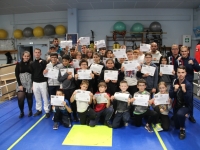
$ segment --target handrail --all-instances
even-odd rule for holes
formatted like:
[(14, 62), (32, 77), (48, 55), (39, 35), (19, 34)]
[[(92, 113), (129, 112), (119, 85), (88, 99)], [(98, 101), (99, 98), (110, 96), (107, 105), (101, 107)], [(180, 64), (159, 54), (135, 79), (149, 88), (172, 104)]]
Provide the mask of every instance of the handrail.
[(0, 88), (4, 87), (11, 84), (18, 82), (16, 81), (9, 83), (2, 86), (0, 86)]
[(16, 72), (10, 72), (12, 73), (8, 73), (6, 74), (0, 75), (0, 77), (5, 76), (10, 74), (14, 74)]

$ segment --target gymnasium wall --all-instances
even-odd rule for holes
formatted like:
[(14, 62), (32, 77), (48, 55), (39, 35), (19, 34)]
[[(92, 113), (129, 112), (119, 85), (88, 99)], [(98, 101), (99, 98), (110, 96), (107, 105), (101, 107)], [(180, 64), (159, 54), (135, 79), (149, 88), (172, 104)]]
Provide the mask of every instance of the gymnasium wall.
[[(110, 9), (112, 10), (106, 9), (101, 9), (97, 10), (78, 10), (78, 18), (79, 24), (78, 26), (79, 36), (91, 36), (91, 30), (93, 30), (95, 35), (95, 40), (105, 39), (105, 35), (112, 35), (111, 33), (113, 25), (118, 21), (121, 21), (125, 23), (127, 27), (127, 31), (130, 31), (131, 26), (135, 23), (138, 22), (143, 24), (145, 28), (148, 28), (151, 22), (156, 21), (160, 22), (162, 26), (163, 31), (168, 33), (163, 35), (163, 45), (170, 46), (174, 43), (182, 44), (182, 35), (185, 34), (193, 35), (193, 9)], [(8, 15), (4, 15), (0, 16), (0, 27), (8, 31), (9, 33), (9, 38), (13, 37), (12, 32), (18, 28), (23, 30), (26, 27), (30, 27), (35, 28), (33, 27), (39, 26), (43, 27), (49, 23), (55, 26), (61, 24), (67, 26), (67, 11), (62, 11), (58, 12), (52, 12), (32, 13), (24, 14)], [(29, 45), (30, 41), (36, 44), (49, 44), (49, 37), (45, 37), (38, 39), (34, 38), (30, 38), (19, 40), (18, 39), (16, 43), (18, 46), (21, 42), (21, 45)], [(195, 52), (191, 51), (191, 55), (193, 56)], [(196, 44), (196, 41), (192, 42)]]

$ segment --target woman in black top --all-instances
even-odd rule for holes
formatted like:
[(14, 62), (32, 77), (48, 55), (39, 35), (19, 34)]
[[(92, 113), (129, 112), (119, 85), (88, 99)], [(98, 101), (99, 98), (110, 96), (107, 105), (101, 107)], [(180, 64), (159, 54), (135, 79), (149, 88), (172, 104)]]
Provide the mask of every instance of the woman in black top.
[(28, 51), (24, 51), (21, 62), (16, 63), (15, 74), (17, 81), (17, 93), (18, 103), (20, 111), (19, 119), (20, 117), (21, 119), (24, 115), (24, 101), (26, 97), (28, 102), (29, 112), (28, 117), (32, 116), (32, 108), (33, 102), (32, 95), (32, 82), (31, 75), (30, 62), (31, 64), (30, 58), (31, 56), (29, 52)]

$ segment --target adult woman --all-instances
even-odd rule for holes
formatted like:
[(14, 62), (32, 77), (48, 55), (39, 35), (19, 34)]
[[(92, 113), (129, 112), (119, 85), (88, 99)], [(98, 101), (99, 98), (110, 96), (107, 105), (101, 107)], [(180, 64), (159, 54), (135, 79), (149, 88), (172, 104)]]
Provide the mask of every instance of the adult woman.
[(30, 65), (31, 61), (30, 58), (31, 56), (29, 52), (28, 51), (24, 51), (23, 53), (21, 62), (16, 63), (15, 74), (17, 81), (17, 93), (18, 103), (20, 111), (19, 119), (20, 117), (21, 119), (24, 115), (24, 101), (26, 97), (28, 102), (29, 112), (28, 117), (32, 116), (32, 108), (33, 102), (32, 95), (32, 85), (31, 72)]

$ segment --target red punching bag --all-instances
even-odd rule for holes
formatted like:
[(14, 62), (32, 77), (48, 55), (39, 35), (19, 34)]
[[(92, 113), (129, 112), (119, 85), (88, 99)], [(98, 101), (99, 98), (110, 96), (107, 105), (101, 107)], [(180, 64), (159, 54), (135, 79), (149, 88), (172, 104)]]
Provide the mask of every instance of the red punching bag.
[(196, 47), (195, 58), (198, 62), (200, 65), (200, 44), (197, 44)]

